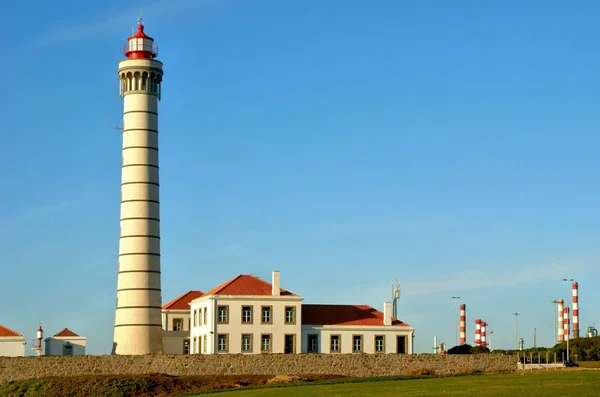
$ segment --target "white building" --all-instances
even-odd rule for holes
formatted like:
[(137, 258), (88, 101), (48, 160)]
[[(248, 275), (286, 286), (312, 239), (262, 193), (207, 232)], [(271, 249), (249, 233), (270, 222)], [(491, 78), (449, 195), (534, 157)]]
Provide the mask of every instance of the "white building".
[(58, 356), (62, 356), (85, 355), (86, 345), (86, 337), (81, 336), (72, 331), (67, 328), (65, 328), (53, 336), (44, 339), (45, 345), (45, 355)]
[(194, 354), (232, 353), (300, 353), (301, 323), (301, 303), (304, 299), (279, 287), (280, 273), (274, 270), (271, 284), (251, 275), (239, 275), (191, 302), (192, 323), (191, 334), (191, 349)]
[(0, 324), (0, 356), (6, 356), (10, 357), (25, 356), (25, 349), (26, 341), (22, 335)]
[(191, 315), (190, 302), (195, 299), (203, 295), (203, 291), (191, 290), (162, 306), (163, 349), (165, 354), (190, 354), (190, 317)]
[[(271, 284), (252, 275), (240, 275), (232, 279), (190, 302), (190, 354), (231, 353), (376, 353), (412, 354), (414, 328), (391, 316), (391, 302), (385, 302), (383, 313), (367, 305), (320, 305), (302, 304), (304, 299), (280, 287), (280, 272), (273, 271)], [(163, 329), (168, 322), (163, 315)], [(184, 300), (185, 294), (178, 298)]]
[(385, 302), (383, 313), (367, 305), (325, 305), (305, 304), (302, 308), (302, 352), (315, 353), (380, 353), (413, 354), (413, 342), (414, 328), (391, 316), (391, 302)]

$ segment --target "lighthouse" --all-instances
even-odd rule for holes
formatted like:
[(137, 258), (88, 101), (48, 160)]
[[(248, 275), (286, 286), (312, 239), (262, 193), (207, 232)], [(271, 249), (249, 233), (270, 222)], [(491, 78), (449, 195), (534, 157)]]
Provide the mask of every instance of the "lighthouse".
[(158, 112), (158, 103), (161, 97), (161, 86), (163, 73), (162, 62), (156, 60), (158, 49), (153, 39), (145, 33), (142, 20), (138, 19), (137, 32), (128, 38), (124, 48), (125, 59), (119, 62), (118, 69), (120, 95), (123, 99), (122, 154), (119, 257), (118, 266), (116, 312), (112, 354), (131, 355), (162, 353), (160, 234), (159, 189)]

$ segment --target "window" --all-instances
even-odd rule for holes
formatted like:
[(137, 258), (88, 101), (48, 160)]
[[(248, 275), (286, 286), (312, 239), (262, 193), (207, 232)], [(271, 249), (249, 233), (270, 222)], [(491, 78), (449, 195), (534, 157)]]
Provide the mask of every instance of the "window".
[(73, 347), (71, 343), (70, 342), (66, 342), (63, 346), (63, 356), (72, 356), (73, 354)]
[(330, 351), (333, 352), (340, 352), (340, 335), (331, 335)]
[(228, 335), (226, 334), (218, 334), (218, 351), (221, 352), (227, 352), (228, 350)]
[(309, 334), (308, 337), (308, 342), (307, 344), (308, 348), (308, 352), (314, 353), (318, 352), (318, 335), (316, 334)]
[(285, 323), (288, 324), (295, 324), (295, 307), (293, 306), (288, 306), (290, 307), (285, 307)]
[(266, 352), (270, 352), (271, 350), (271, 334), (262, 334), (261, 337), (261, 351)]
[(227, 324), (228, 322), (228, 306), (218, 306), (218, 323), (221, 324)]
[(362, 350), (362, 342), (363, 336), (361, 335), (353, 335), (353, 352), (361, 352)]
[(187, 339), (183, 341), (183, 354), (190, 354), (190, 341), (191, 340)]
[(384, 336), (382, 335), (376, 335), (375, 338), (375, 352), (385, 352), (385, 343)]
[(252, 335), (250, 334), (242, 334), (242, 352), (252, 352)]
[(198, 342), (197, 337), (194, 337), (193, 342), (193, 349), (194, 353), (198, 353)]
[(203, 351), (206, 355), (208, 353), (207, 348), (207, 335), (204, 335), (203, 338)]
[(203, 320), (204, 324), (208, 324), (207, 317), (207, 309), (208, 308), (204, 307), (203, 312)]
[(202, 321), (202, 309), (200, 308), (195, 311), (196, 314), (197, 312), (197, 316), (198, 326), (202, 326), (203, 322)]
[(263, 324), (271, 324), (272, 322), (271, 314), (272, 312), (272, 306), (262, 306), (261, 311), (261, 320)]
[(242, 306), (242, 323), (251, 324), (252, 322), (252, 306)]
[(194, 327), (197, 327), (198, 323), (197, 315), (197, 311), (195, 310), (194, 309), (193, 316), (193, 323)]
[(183, 319), (181, 318), (174, 318), (173, 321), (173, 331), (182, 331), (183, 329)]

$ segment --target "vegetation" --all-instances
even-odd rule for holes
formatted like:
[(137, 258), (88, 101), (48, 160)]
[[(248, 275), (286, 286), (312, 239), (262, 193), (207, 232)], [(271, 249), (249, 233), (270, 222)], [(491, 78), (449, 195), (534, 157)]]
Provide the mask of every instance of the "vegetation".
[(580, 370), (555, 370), (549, 371), (521, 372), (517, 373), (474, 376), (450, 377), (390, 381), (364, 380), (360, 382), (349, 382), (333, 384), (305, 384), (293, 387), (277, 388), (267, 388), (240, 390), (218, 393), (218, 397), (240, 397), (275, 396), (296, 397), (313, 396), (326, 397), (330, 396), (359, 397), (375, 396), (383, 397), (403, 395), (403, 397), (424, 396), (432, 397), (441, 396), (481, 397), (479, 396), (512, 397), (519, 395), (526, 395), (530, 397), (560, 397), (565, 396), (594, 397), (598, 395), (597, 386), (600, 382), (600, 371)]
[[(569, 341), (569, 354), (572, 359), (578, 361), (600, 361), (600, 336), (598, 337), (573, 339)], [(555, 353), (557, 362), (561, 362), (566, 355), (567, 349), (566, 342), (562, 342), (552, 347), (548, 348), (543, 347), (524, 349), (523, 351), (511, 350), (493, 350), (491, 354), (517, 354), (528, 357), (532, 356), (537, 357), (539, 353), (541, 362), (545, 362), (546, 353), (548, 354), (549, 362), (553, 362)]]
[(463, 344), (465, 345), (460, 345), (452, 347), (452, 348), (447, 351), (447, 354), (478, 354), (489, 353), (490, 351), (487, 347), (479, 346), (472, 346), (468, 344)]

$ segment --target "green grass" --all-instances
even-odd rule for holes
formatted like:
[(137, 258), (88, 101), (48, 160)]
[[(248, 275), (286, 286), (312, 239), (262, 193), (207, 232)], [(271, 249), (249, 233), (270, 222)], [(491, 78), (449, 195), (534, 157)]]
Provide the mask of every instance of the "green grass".
[(583, 362), (578, 362), (581, 368), (600, 368), (600, 361), (581, 361)]
[(449, 377), (422, 379), (371, 381), (330, 384), (289, 386), (276, 388), (260, 388), (217, 393), (219, 397), (252, 397), (256, 396), (265, 397), (274, 396), (297, 397), (311, 396), (336, 397), (365, 397), (369, 396), (386, 397), (398, 396), (407, 397), (423, 396), (432, 397), (440, 396), (481, 397), (516, 397), (520, 396), (537, 397), (561, 397), (565, 396), (590, 397), (598, 396), (598, 386), (600, 382), (600, 371), (573, 370), (523, 372), (506, 374)]

